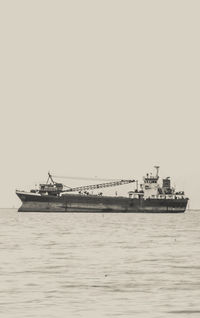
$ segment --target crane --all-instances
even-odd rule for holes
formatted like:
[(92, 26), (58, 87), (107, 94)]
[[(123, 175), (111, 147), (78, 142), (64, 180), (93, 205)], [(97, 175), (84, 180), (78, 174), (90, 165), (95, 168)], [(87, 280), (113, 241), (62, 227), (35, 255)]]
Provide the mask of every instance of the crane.
[(119, 180), (117, 181), (109, 182), (97, 184), (91, 185), (81, 186), (67, 189), (62, 191), (63, 192), (78, 192), (82, 191), (98, 189), (103, 188), (117, 186), (126, 184), (131, 183), (136, 181), (134, 180)]
[[(49, 171), (48, 173), (48, 178), (46, 184), (41, 184), (40, 187), (40, 193), (45, 192), (58, 194), (62, 193), (71, 192), (80, 192), (90, 190), (105, 188), (110, 187), (118, 186), (135, 182), (135, 180), (121, 179), (122, 180), (104, 179), (98, 179), (102, 181), (104, 180), (108, 182), (106, 182), (97, 184), (89, 185), (74, 187), (70, 187), (65, 185), (61, 183), (58, 183), (53, 180), (53, 176), (58, 178), (58, 176), (51, 175)], [(80, 179), (86, 179), (88, 180), (92, 178), (80, 178), (78, 178)], [(51, 183), (53, 184), (48, 184), (49, 181), (53, 182)], [(74, 179), (79, 179), (77, 178), (79, 177), (74, 177)], [(68, 189), (63, 189), (63, 187), (67, 188)]]

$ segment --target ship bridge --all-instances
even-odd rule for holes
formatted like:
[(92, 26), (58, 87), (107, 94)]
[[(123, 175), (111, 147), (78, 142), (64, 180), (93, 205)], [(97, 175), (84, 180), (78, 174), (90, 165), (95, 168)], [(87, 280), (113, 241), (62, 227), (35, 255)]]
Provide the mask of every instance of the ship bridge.
[(155, 166), (156, 170), (156, 174), (154, 177), (152, 174), (148, 174), (148, 172), (144, 178), (143, 177), (144, 182), (141, 186), (141, 187), (144, 192), (144, 198), (154, 198), (158, 196), (158, 192), (159, 186), (158, 182), (159, 178), (158, 171), (159, 173), (159, 166)]
[(158, 181), (158, 177), (149, 176), (151, 177), (149, 177), (147, 173), (147, 177), (144, 177), (144, 182), (150, 184), (157, 183)]

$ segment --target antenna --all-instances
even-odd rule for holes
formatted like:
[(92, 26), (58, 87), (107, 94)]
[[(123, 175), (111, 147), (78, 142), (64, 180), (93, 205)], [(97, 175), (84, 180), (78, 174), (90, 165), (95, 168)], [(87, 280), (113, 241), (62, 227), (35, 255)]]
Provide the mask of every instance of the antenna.
[(156, 176), (158, 179), (159, 175), (159, 170), (160, 166), (154, 166), (154, 167), (156, 170)]

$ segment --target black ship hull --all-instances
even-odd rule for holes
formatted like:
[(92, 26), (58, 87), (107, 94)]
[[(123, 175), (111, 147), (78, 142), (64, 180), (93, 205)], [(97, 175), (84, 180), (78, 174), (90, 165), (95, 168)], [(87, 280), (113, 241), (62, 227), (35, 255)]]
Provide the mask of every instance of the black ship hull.
[(21, 212), (78, 212), (76, 213), (85, 212), (83, 213), (89, 212), (93, 213), (97, 212), (104, 213), (117, 213), (115, 212), (124, 213), (181, 213), (185, 212), (187, 205), (188, 199), (186, 198), (161, 199), (153, 198), (146, 199), (142, 198), (134, 198), (106, 196), (91, 195), (71, 194), (64, 194), (61, 196), (47, 195), (43, 195), (25, 192), (16, 191), (16, 193), (22, 202), (22, 204), (18, 211)]

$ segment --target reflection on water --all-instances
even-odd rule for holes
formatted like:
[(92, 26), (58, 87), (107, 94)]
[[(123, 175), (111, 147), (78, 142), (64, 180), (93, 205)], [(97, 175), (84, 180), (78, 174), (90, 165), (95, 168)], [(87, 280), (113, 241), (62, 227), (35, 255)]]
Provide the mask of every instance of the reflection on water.
[(180, 214), (76, 214), (18, 213), (14, 210), (0, 209), (0, 230), (0, 316), (5, 318), (10, 317), (16, 318), (51, 317), (136, 317), (200, 317), (200, 311), (200, 211), (192, 211)]

